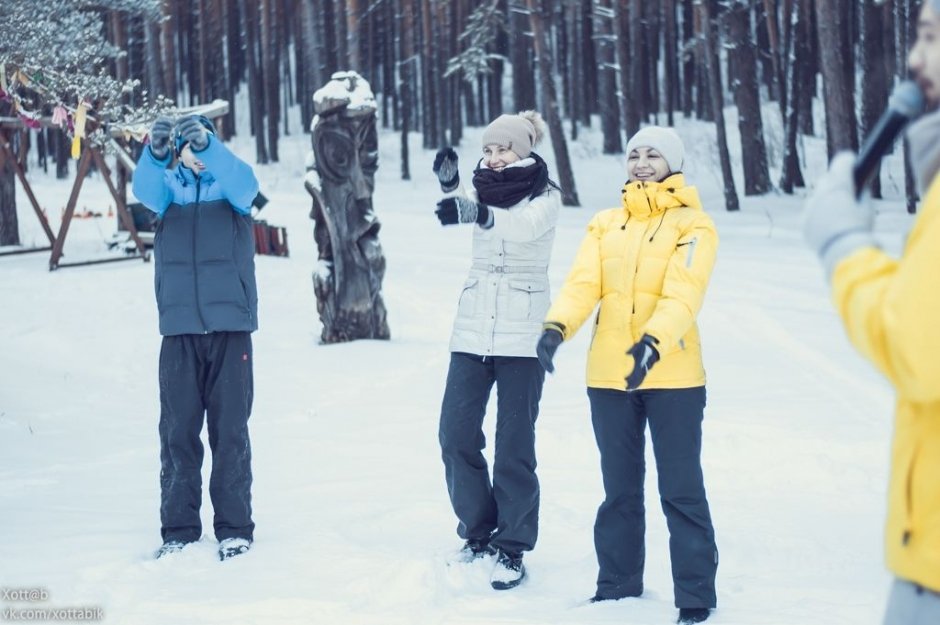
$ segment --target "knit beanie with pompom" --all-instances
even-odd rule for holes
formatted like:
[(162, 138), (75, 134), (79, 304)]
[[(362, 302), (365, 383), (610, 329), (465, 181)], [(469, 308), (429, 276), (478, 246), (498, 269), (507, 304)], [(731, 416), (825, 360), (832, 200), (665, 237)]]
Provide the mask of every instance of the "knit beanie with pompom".
[(527, 158), (531, 153), (533, 149), (543, 138), (545, 130), (545, 125), (541, 116), (538, 112), (530, 110), (514, 114), (503, 114), (488, 125), (484, 131), (482, 138), (483, 147), (494, 144), (510, 149), (522, 159)]

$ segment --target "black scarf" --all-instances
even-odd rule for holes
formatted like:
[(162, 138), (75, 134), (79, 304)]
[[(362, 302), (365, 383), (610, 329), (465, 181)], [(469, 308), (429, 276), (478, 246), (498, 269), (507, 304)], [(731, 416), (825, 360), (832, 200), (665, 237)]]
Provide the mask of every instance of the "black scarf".
[(540, 156), (533, 152), (529, 155), (536, 163), (523, 167), (507, 167), (500, 171), (495, 171), (479, 164), (475, 170), (472, 182), (477, 192), (479, 200), (484, 204), (504, 208), (508, 208), (517, 204), (524, 199), (532, 199), (541, 194), (549, 183), (547, 164)]

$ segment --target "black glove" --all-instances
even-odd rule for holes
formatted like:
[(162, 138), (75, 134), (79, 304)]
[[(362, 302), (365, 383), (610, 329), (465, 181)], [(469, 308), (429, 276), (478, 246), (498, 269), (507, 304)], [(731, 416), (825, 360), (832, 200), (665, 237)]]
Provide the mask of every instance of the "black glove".
[(459, 185), (458, 158), (457, 154), (452, 148), (448, 147), (438, 151), (435, 158), (432, 169), (439, 181), (442, 191), (446, 193), (454, 191)]
[(546, 324), (546, 327), (539, 339), (536, 350), (539, 363), (549, 373), (554, 373), (553, 357), (559, 346), (563, 341), (563, 331), (564, 327), (559, 324)]
[(153, 155), (156, 159), (161, 160), (165, 159), (168, 154), (170, 137), (173, 126), (173, 121), (165, 115), (157, 118), (151, 127), (149, 135), (150, 137), (150, 148)]
[(625, 378), (627, 391), (634, 390), (640, 386), (644, 380), (648, 372), (659, 359), (660, 355), (654, 345), (659, 342), (653, 337), (645, 333), (640, 341), (633, 345), (626, 353), (634, 358), (634, 365), (632, 370)]
[(189, 143), (192, 150), (197, 152), (205, 149), (208, 145), (209, 140), (208, 135), (209, 133), (196, 116), (186, 116), (177, 124), (177, 132), (181, 140), (181, 145)]
[(459, 223), (477, 223), (483, 227), (488, 223), (490, 216), (490, 210), (487, 206), (462, 197), (449, 197), (438, 202), (435, 213), (442, 225), (451, 225)]

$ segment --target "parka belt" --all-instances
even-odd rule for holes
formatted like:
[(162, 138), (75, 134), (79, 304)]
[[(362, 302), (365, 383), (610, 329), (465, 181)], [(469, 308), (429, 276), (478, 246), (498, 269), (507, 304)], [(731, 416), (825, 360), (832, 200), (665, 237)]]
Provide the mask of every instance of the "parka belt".
[(485, 271), (491, 273), (543, 273), (547, 272), (547, 266), (535, 267), (537, 266), (504, 266), (480, 263), (473, 263), (472, 269)]

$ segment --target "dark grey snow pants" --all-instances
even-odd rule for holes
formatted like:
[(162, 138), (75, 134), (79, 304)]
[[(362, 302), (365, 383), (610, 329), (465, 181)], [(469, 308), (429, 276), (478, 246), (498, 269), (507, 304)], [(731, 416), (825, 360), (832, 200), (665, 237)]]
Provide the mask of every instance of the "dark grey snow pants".
[[(533, 549), (538, 536), (539, 484), (536, 476), (535, 425), (544, 379), (544, 371), (535, 357), (488, 357), (456, 352), (451, 357), (442, 407), (439, 434), (449, 496), (459, 522), (457, 532), (464, 539), (489, 539), (494, 547), (515, 553)], [(482, 450), (486, 447), (482, 426), (489, 395), (495, 382), (497, 389), (496, 437), (492, 484)]]
[(600, 452), (605, 498), (598, 510), (595, 525), (595, 547), (599, 564), (597, 595), (606, 598), (638, 597), (643, 591), (645, 517), (644, 494), (645, 460), (645, 427), (649, 423), (657, 470), (660, 499), (667, 522), (676, 608), (714, 608), (716, 604), (715, 581), (718, 557), (700, 461), (703, 417), (706, 396), (704, 387), (678, 389), (657, 389), (628, 392), (610, 389), (588, 388), (595, 436)]
[(252, 540), (254, 525), (251, 519), (251, 454), (247, 424), (253, 399), (252, 345), (249, 332), (219, 332), (202, 335), (164, 336), (160, 354), (159, 371), (161, 410), (159, 428), (161, 448), (161, 532), (164, 541), (190, 542), (199, 540), (202, 532), (200, 513), (202, 483), (201, 472), (204, 450), (199, 436), (205, 419), (208, 426), (208, 440), (213, 455), (209, 489), (214, 511), (214, 529), (217, 540), (236, 537)]

